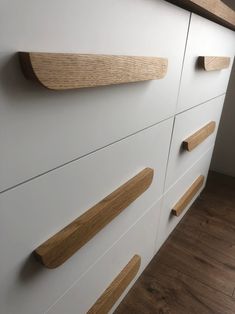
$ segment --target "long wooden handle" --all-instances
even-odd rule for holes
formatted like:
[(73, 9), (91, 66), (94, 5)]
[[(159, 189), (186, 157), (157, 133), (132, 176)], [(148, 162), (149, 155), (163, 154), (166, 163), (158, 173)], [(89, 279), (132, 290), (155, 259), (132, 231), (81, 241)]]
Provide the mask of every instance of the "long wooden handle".
[(214, 132), (216, 126), (216, 122), (215, 121), (211, 121), (203, 127), (189, 137), (183, 141), (183, 146), (187, 151), (191, 151), (195, 148), (200, 144), (208, 137)]
[(128, 206), (146, 190), (150, 185), (152, 181), (154, 172), (152, 168), (146, 168), (139, 173), (120, 187), (87, 211), (78, 218), (68, 225), (37, 248), (34, 252), (36, 256), (43, 265), (49, 268), (55, 268), (62, 264), (93, 237)]
[(230, 63), (230, 57), (225, 57), (207, 56), (200, 56), (198, 60), (200, 66), (206, 71), (210, 71), (221, 70), (229, 67)]
[(139, 255), (135, 255), (130, 261), (123, 269), (120, 273), (113, 281), (109, 286), (90, 309), (87, 313), (88, 314), (105, 314), (109, 312), (115, 303), (136, 275), (140, 267), (141, 262), (141, 258)]
[(187, 206), (193, 198), (203, 185), (204, 180), (204, 176), (202, 175), (201, 174), (186, 192), (174, 206), (172, 209), (172, 214), (176, 216), (179, 216)]
[(37, 81), (47, 88), (54, 90), (61, 90), (117, 84), (141, 81), (160, 79), (166, 75), (168, 64), (168, 60), (163, 58), (153, 57), (131, 56), (106, 55), (86, 54), (52, 53), (20, 52), (19, 55), (22, 68), (26, 78)]

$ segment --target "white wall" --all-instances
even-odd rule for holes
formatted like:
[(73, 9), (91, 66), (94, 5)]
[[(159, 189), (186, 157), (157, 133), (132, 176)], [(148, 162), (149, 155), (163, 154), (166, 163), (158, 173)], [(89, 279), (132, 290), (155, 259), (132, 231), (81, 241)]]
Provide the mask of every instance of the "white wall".
[(231, 75), (226, 98), (220, 124), (216, 141), (215, 148), (212, 159), (211, 169), (228, 175), (235, 176), (235, 62), (233, 68)]
[[(219, 128), (213, 156), (211, 165), (211, 169), (222, 173), (230, 175), (235, 177), (235, 62), (233, 68), (231, 75), (226, 98)], [(235, 5), (234, 0), (223, 1), (235, 10)]]

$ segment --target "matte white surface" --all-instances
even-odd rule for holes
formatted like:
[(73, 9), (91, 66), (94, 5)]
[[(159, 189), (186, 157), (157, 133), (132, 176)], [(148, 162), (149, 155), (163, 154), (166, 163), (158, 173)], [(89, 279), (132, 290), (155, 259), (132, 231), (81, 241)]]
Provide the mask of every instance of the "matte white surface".
[[(1, 313), (8, 314), (40, 314), (46, 309), (71, 286), (73, 282), (77, 279), (136, 222), (138, 218), (162, 196), (173, 119), (170, 119), (141, 132), (70, 164), (1, 194), (0, 199), (1, 206), (0, 217), (0, 246), (1, 250), (0, 283), (0, 295)], [(99, 233), (60, 267), (50, 270), (41, 267), (30, 255), (35, 248), (116, 189), (146, 167), (154, 168), (154, 179), (149, 189), (145, 192)], [(149, 237), (143, 240), (144, 246), (148, 246)], [(88, 280), (87, 285), (92, 286), (93, 282)], [(150, 227), (146, 223), (146, 233)], [(142, 242), (137, 245), (142, 246)]]
[[(62, 0), (42, 1), (35, 0), (17, 1), (1, 0), (0, 36), (1, 40), (0, 55), (0, 140), (1, 147), (0, 162), (0, 191), (1, 191), (97, 149), (171, 116), (175, 113), (181, 71), (189, 19), (189, 13), (167, 2), (158, 0), (102, 0), (98, 1), (74, 0), (67, 2)], [(25, 80), (19, 66), (18, 57), (14, 54), (18, 51), (30, 51), (63, 52), (155, 56), (169, 58), (169, 69), (165, 78), (161, 80), (79, 90), (65, 91), (50, 91), (32, 82)]]
[[(200, 194), (206, 183), (207, 176), (213, 150), (213, 145), (203, 156), (203, 157), (192, 166), (183, 177), (178, 180), (171, 189), (164, 194), (163, 199), (163, 204), (161, 210), (161, 214), (159, 226), (159, 230), (156, 243), (156, 252), (160, 248), (167, 238), (186, 213), (187, 211), (198, 196)], [(193, 183), (200, 175), (205, 175), (205, 180), (203, 186), (192, 200), (179, 217), (173, 216), (171, 212), (172, 208), (190, 187)]]
[[(157, 231), (157, 222), (159, 219), (159, 202), (152, 207), (145, 216), (140, 219), (134, 227), (120, 239), (120, 241), (113, 246), (89, 271), (46, 313), (51, 314), (85, 314), (96, 301), (114, 279), (126, 265), (135, 254), (141, 255), (141, 266), (137, 275), (130, 285), (129, 288), (135, 281), (147, 265), (153, 256), (155, 240)], [(118, 302), (119, 304), (121, 300), (129, 290), (128, 288), (122, 295)], [(117, 305), (115, 305), (111, 312), (112, 312)]]
[[(169, 189), (200, 157), (207, 151), (209, 147), (213, 145), (215, 140), (217, 131), (219, 124), (221, 113), (225, 96), (223, 95), (193, 108), (192, 109), (177, 115), (175, 119), (173, 134), (171, 145), (169, 160), (167, 170), (165, 189)], [(183, 141), (210, 122), (215, 120), (216, 124), (216, 130), (200, 144), (190, 152), (182, 148)]]
[[(194, 106), (225, 93), (227, 88), (230, 72), (232, 67), (235, 49), (235, 34), (233, 31), (197, 15), (192, 14), (187, 45), (180, 90), (179, 99), (177, 107), (177, 112), (180, 112)], [(199, 69), (197, 65), (197, 60), (199, 56), (220, 56), (231, 57), (230, 67), (224, 70), (207, 72), (202, 69)]]

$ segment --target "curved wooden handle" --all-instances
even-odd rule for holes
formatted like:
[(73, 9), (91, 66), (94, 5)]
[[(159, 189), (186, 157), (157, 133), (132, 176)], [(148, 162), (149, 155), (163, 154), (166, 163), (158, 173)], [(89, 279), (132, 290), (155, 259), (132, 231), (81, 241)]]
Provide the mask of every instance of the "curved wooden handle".
[(23, 72), (27, 78), (38, 82), (48, 89), (57, 90), (61, 90), (117, 84), (141, 81), (160, 79), (166, 75), (168, 64), (168, 60), (163, 58), (153, 57), (129, 56), (106, 55), (86, 54), (52, 53), (20, 52), (19, 55)]
[(187, 151), (191, 151), (195, 148), (200, 144), (208, 137), (214, 132), (216, 126), (216, 122), (214, 121), (212, 121), (206, 125), (193, 134), (189, 137), (183, 141), (183, 146)]
[(210, 71), (221, 70), (229, 67), (230, 63), (230, 57), (224, 57), (206, 56), (200, 56), (198, 60), (200, 66), (206, 71)]
[(190, 202), (203, 185), (204, 180), (204, 176), (202, 175), (196, 179), (196, 180), (186, 192), (175, 205), (172, 210), (172, 214), (176, 216), (180, 216), (180, 215)]
[(101, 314), (108, 313), (130, 283), (136, 275), (137, 274), (140, 267), (141, 262), (141, 258), (139, 255), (135, 255), (125, 267), (104, 292), (90, 309), (87, 313), (88, 314)]
[(85, 244), (118, 215), (147, 189), (152, 182), (154, 171), (150, 168), (146, 168), (109, 195), (87, 211), (63, 229), (49, 239), (37, 248), (34, 253), (43, 265), (49, 268), (55, 268), (59, 266), (63, 263)]

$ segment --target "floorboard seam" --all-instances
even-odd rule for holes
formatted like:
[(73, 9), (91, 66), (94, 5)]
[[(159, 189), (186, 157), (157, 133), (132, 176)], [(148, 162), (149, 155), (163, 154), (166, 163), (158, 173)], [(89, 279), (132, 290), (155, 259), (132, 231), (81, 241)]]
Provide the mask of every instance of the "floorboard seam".
[[(189, 273), (185, 273), (179, 270), (173, 266), (174, 267), (170, 267), (161, 262), (158, 263), (160, 263), (166, 267), (173, 269), (179, 273), (188, 277), (194, 280), (207, 287), (224, 295), (231, 298), (232, 296), (233, 298), (233, 294), (235, 289), (235, 287), (232, 293), (230, 294), (228, 294), (214, 287), (210, 286), (211, 285), (204, 283), (206, 282), (203, 282), (197, 278), (193, 277), (194, 276), (187, 274)], [(166, 275), (160, 271), (158, 272), (162, 274), (162, 275)], [(234, 297), (235, 299), (235, 296)]]

